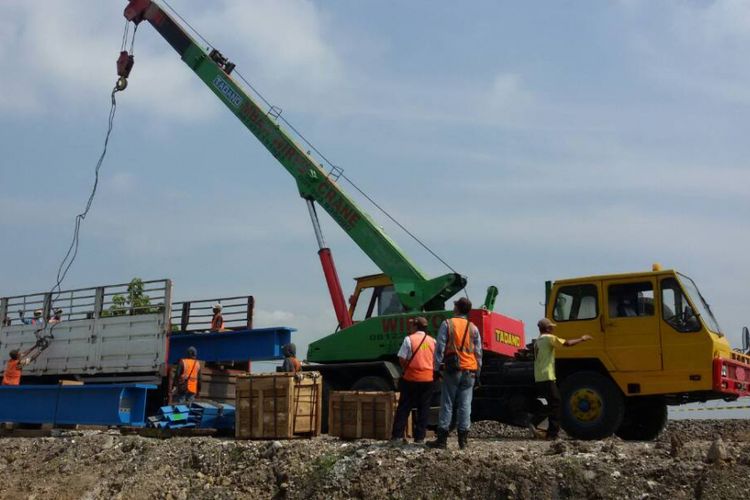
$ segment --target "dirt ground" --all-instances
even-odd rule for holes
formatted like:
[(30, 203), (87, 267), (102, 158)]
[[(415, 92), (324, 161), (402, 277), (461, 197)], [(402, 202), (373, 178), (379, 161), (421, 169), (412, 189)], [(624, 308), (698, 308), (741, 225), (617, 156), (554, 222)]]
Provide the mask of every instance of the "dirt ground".
[(546, 498), (701, 499), (747, 498), (750, 473), (750, 429), (744, 420), (672, 420), (656, 442), (625, 442), (616, 438), (587, 442), (564, 439), (554, 442), (529, 439), (524, 431), (489, 422), (475, 424), (469, 450), (459, 451), (453, 436), (448, 451), (431, 450), (417, 445), (392, 446), (384, 442), (364, 440), (347, 442), (328, 437), (288, 441), (240, 441), (206, 437), (159, 439), (120, 435), (117, 431), (61, 431), (57, 437), (0, 439), (0, 498), (27, 499), (186, 499), (272, 498), (309, 499), (352, 498), (481, 498), (542, 499)]

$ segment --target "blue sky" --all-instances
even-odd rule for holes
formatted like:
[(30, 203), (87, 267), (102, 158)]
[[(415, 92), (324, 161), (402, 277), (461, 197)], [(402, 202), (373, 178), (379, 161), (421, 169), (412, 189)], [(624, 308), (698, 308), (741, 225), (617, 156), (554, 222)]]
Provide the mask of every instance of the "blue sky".
[[(533, 326), (542, 313), (544, 280), (582, 275), (647, 270), (654, 261), (692, 275), (711, 302), (732, 343), (738, 345), (740, 328), (748, 322), (745, 284), (749, 282), (750, 212), (747, 125), (750, 114), (750, 72), (745, 59), (750, 47), (750, 5), (741, 1), (485, 2), (373, 2), (276, 0), (195, 2), (172, 0), (172, 4), (215, 45), (322, 151), (468, 279), (471, 299), (480, 303), (489, 283), (502, 287), (497, 309)], [(167, 277), (174, 279), (176, 300), (252, 293), (256, 297), (259, 325), (297, 326), (300, 353), (309, 341), (330, 332), (335, 322), (316, 253), (316, 244), (306, 209), (291, 178), (186, 67), (152, 28), (143, 24), (135, 41), (136, 62), (127, 91), (118, 95), (118, 112), (97, 198), (83, 228), (80, 253), (64, 288)], [(0, 5), (0, 165), (0, 296), (48, 290), (69, 239), (74, 216), (84, 206), (103, 139), (123, 25), (123, 2), (80, 1), (73, 10), (63, 1), (9, 0)], [(324, 231), (335, 257), (346, 294), (353, 287), (352, 277), (377, 271), (327, 216), (323, 216)], [(444, 274), (445, 268), (354, 195), (429, 275)]]

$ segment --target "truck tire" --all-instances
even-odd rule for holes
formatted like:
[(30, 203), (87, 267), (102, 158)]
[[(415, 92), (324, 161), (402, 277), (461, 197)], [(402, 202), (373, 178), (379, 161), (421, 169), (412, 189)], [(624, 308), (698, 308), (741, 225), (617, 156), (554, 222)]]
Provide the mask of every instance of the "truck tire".
[(358, 391), (393, 391), (394, 389), (393, 384), (388, 382), (385, 378), (378, 376), (364, 376), (357, 380), (352, 386), (351, 390)]
[(617, 436), (624, 440), (636, 440), (649, 441), (655, 439), (665, 427), (667, 422), (667, 407), (663, 398), (655, 397), (633, 397), (626, 399), (624, 420), (616, 432)]
[(621, 392), (611, 379), (597, 372), (587, 371), (574, 373), (564, 379), (560, 387), (561, 397), (561, 424), (566, 433), (577, 439), (592, 440), (605, 438), (611, 436), (620, 426), (624, 416), (624, 400)]

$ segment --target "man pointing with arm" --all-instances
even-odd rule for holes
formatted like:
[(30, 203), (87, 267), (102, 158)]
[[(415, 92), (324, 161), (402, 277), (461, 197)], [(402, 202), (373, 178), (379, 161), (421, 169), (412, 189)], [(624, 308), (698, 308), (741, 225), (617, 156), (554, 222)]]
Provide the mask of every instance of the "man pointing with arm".
[(534, 374), (537, 394), (547, 400), (547, 414), (549, 422), (546, 438), (552, 440), (558, 437), (560, 426), (561, 399), (556, 380), (555, 367), (555, 348), (568, 347), (590, 340), (592, 336), (586, 335), (576, 339), (563, 339), (552, 334), (556, 325), (547, 318), (543, 318), (537, 323), (540, 335), (534, 344)]

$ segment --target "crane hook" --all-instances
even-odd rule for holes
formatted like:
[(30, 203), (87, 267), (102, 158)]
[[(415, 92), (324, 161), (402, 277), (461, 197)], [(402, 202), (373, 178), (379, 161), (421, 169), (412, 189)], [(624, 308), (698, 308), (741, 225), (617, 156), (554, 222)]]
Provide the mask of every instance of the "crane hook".
[(122, 91), (126, 89), (128, 84), (127, 78), (123, 77), (119, 77), (116, 82), (116, 83), (115, 87), (116, 91)]
[(123, 91), (127, 86), (127, 79), (134, 64), (134, 56), (126, 51), (121, 51), (117, 61), (117, 73), (119, 77), (115, 86), (116, 91)]

